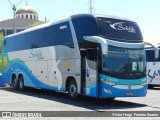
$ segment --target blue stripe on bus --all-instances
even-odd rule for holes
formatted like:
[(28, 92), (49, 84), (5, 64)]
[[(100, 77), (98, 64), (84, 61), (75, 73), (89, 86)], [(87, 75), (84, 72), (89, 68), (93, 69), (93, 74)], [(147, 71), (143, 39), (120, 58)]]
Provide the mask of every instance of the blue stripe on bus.
[[(51, 86), (46, 84), (41, 81), (36, 77), (34, 77), (36, 76), (32, 74), (28, 68), (25, 63), (21, 62), (16, 63), (12, 62), (14, 63), (10, 64), (10, 67), (9, 65), (7, 71), (6, 69), (3, 75), (4, 80), (5, 78), (5, 83), (11, 83), (11, 77), (13, 72), (16, 74), (22, 73), (24, 78), (24, 83), (26, 86), (38, 88), (42, 88), (52, 90), (57, 90), (57, 87)], [(62, 87), (60, 91), (65, 89), (63, 88)]]
[(147, 81), (146, 77), (138, 79), (127, 79), (123, 80), (125, 79), (120, 79), (112, 77), (106, 76), (108, 75), (99, 74), (99, 76), (98, 76), (100, 80), (100, 82), (102, 78), (105, 82), (106, 81), (117, 84), (118, 85), (140, 85), (146, 82), (147, 82)]

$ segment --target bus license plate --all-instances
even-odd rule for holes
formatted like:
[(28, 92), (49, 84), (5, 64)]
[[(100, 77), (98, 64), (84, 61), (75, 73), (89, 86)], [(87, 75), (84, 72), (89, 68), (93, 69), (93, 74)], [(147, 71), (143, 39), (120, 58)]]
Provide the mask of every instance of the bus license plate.
[(132, 96), (135, 95), (131, 92), (126, 92), (126, 96)]

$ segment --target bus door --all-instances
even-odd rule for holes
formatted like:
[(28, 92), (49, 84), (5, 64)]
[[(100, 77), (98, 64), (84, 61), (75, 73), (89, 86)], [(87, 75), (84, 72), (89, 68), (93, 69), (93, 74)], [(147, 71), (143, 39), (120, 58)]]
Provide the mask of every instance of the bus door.
[(86, 54), (84, 64), (83, 63), (81, 64), (85, 65), (85, 83), (84, 88), (86, 89), (83, 89), (85, 94), (88, 96), (96, 97), (98, 96), (97, 92), (98, 94), (98, 49), (95, 49), (91, 48), (86, 50)]

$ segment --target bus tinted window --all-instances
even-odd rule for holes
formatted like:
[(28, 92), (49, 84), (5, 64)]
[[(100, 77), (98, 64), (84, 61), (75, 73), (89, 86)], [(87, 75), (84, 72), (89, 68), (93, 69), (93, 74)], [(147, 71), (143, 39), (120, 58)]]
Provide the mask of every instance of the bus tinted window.
[(65, 22), (63, 23), (59, 23), (61, 24), (54, 25), (40, 29), (35, 30), (27, 33), (17, 35), (12, 37), (6, 38), (6, 45), (4, 46), (4, 50), (9, 52), (12, 51), (16, 51), (30, 49), (45, 47), (57, 45), (65, 45), (69, 47), (73, 46), (73, 41), (71, 32), (69, 24), (69, 22)]
[(143, 40), (142, 35), (138, 26), (135, 22), (119, 20), (107, 18), (97, 18), (97, 19), (99, 30), (100, 35), (106, 38), (115, 40), (124, 41), (126, 40), (131, 41), (141, 41)]
[[(147, 62), (155, 62), (160, 61), (160, 56), (159, 58), (155, 58), (155, 53), (153, 48), (149, 48), (147, 49), (146, 47), (146, 58)], [(160, 55), (160, 50), (159, 52), (159, 57)]]
[(6, 51), (10, 51), (14, 49), (14, 43), (13, 39), (6, 39), (5, 37), (5, 44), (3, 44), (3, 50)]
[[(77, 15), (73, 16), (72, 15), (72, 20), (76, 34), (79, 44), (80, 43), (84, 42), (83, 36), (97, 36), (98, 34), (98, 30), (96, 20), (92, 15), (81, 15), (75, 16)], [(80, 46), (81, 48), (81, 45)]]
[[(16, 38), (14, 37), (15, 38), (11, 40), (14, 41), (14, 49), (12, 50), (22, 50), (28, 48), (29, 46), (27, 41), (24, 42), (24, 40), (23, 42), (24, 36), (17, 36)], [(9, 40), (8, 42), (10, 42)]]
[(68, 46), (73, 45), (72, 37), (71, 32), (69, 25), (69, 23), (61, 23), (63, 24), (59, 24), (55, 26), (55, 44), (58, 45), (67, 45)]

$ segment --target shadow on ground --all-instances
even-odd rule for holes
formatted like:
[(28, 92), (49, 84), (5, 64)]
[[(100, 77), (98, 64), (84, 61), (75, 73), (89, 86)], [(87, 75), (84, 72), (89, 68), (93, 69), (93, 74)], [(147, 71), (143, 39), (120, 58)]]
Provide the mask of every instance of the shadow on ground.
[(160, 87), (149, 87), (150, 90), (160, 90)]
[[(124, 101), (115, 99), (116, 100), (114, 100), (100, 99), (93, 98), (82, 96), (81, 97), (79, 101), (74, 101), (70, 99), (66, 93), (58, 93), (53, 91), (38, 89), (34, 89), (32, 88), (25, 91), (14, 90), (13, 88), (9, 87), (10, 88), (6, 87), (8, 88), (0, 88), (2, 90), (9, 91), (7, 92), (12, 92), (17, 94), (21, 94), (29, 96), (36, 97), (41, 99), (45, 99), (61, 103), (72, 105), (79, 107), (85, 108), (90, 110), (99, 111), (107, 110), (124, 109), (124, 110), (130, 108), (135, 108), (146, 107), (147, 105), (139, 103), (133, 102), (131, 102), (125, 101), (125, 98), (124, 99)], [(137, 99), (139, 99), (138, 97)]]

